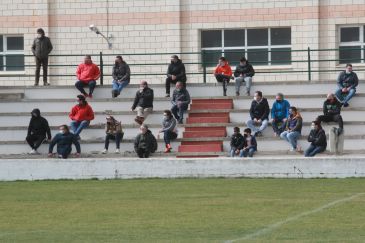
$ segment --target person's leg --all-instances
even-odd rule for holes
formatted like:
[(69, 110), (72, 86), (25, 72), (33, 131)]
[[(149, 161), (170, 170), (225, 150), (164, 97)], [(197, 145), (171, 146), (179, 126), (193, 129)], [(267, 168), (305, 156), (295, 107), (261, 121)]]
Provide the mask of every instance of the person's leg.
[(86, 96), (87, 94), (84, 89), (84, 87), (83, 89), (84, 83), (81, 81), (77, 81), (75, 84), (75, 86), (80, 92), (81, 93)]
[(41, 63), (41, 59), (40, 59), (36, 57), (35, 58), (36, 65), (35, 74), (35, 84), (33, 85), (38, 85), (39, 83), (40, 73)]
[(320, 146), (316, 146), (311, 152), (309, 155), (309, 157), (314, 157), (315, 155), (324, 151), (324, 147)]
[(261, 123), (261, 125), (259, 129), (259, 132), (262, 132), (265, 128), (266, 130), (266, 128), (268, 125), (268, 119), (264, 119)]
[(300, 133), (296, 131), (292, 132), (290, 132), (287, 136), (289, 142), (294, 150), (297, 149), (297, 140), (300, 136)]
[(342, 91), (342, 89), (338, 88), (337, 89), (335, 92), (335, 95), (337, 99), (341, 102), (343, 102)]
[(30, 135), (26, 137), (26, 140), (29, 146), (33, 149), (34, 149), (34, 142), (35, 140), (34, 135)]
[(144, 158), (149, 158), (150, 156), (150, 151), (146, 150), (144, 152)]
[(254, 153), (255, 153), (255, 149), (254, 148), (250, 148), (248, 152), (248, 157), (253, 157)]
[(75, 135), (75, 133), (80, 124), (80, 122), (76, 121), (71, 121), (70, 125), (71, 129)]
[(245, 81), (246, 93), (248, 95), (250, 95), (250, 91), (252, 84), (252, 77), (245, 77), (244, 80)]
[(237, 148), (231, 147), (229, 155), (231, 157), (235, 157), (235, 153), (236, 149)]
[(165, 90), (166, 96), (169, 95), (170, 95), (170, 87), (171, 85), (170, 84), (172, 80), (170, 77), (167, 77), (165, 81)]
[(179, 120), (180, 118), (178, 114), (178, 110), (179, 110), (176, 104), (171, 107), (171, 111), (174, 116), (176, 120)]
[(120, 143), (122, 139), (124, 134), (122, 133), (118, 133), (115, 135), (116, 149), (120, 149)]
[(178, 108), (179, 119), (178, 120), (179, 123), (182, 123), (183, 121), (184, 112), (188, 109), (188, 105), (181, 105), (180, 108)]
[(93, 96), (92, 95), (96, 86), (96, 81), (94, 80), (91, 81), (90, 80), (88, 84), (89, 88), (89, 96)]
[(138, 150), (137, 148), (137, 154), (139, 158), (143, 158), (144, 156), (144, 150), (139, 148)]
[(273, 119), (272, 123), (271, 124), (272, 127), (274, 132), (276, 135), (280, 135), (280, 131), (281, 132), (278, 127), (278, 122), (280, 122), (276, 119)]
[(145, 108), (143, 114), (144, 112), (144, 119), (145, 121), (147, 117), (152, 113), (153, 109), (152, 107), (148, 107), (150, 108)]
[(37, 150), (44, 141), (46, 138), (46, 136), (37, 136), (37, 138), (34, 143), (34, 149)]
[(107, 151), (109, 147), (109, 141), (112, 137), (114, 135), (108, 134), (106, 134), (105, 139), (105, 145), (104, 147)]
[(85, 121), (81, 121), (81, 122), (77, 128), (74, 134), (77, 135), (79, 135), (83, 129), (89, 126), (90, 122), (91, 121), (89, 121), (83, 120)]
[(355, 95), (356, 91), (355, 89), (350, 89), (350, 90), (346, 97), (344, 98), (343, 102), (344, 104), (348, 104), (348, 103), (354, 95)]
[(170, 144), (170, 140), (169, 131), (164, 131), (164, 136), (163, 136), (165, 144), (165, 145)]
[(123, 89), (129, 84), (129, 80), (124, 80), (126, 81), (121, 82), (118, 89), (119, 95)]
[(45, 57), (45, 58), (41, 60), (43, 68), (43, 81), (44, 85), (48, 85), (47, 79), (48, 71), (48, 57)]
[(236, 94), (240, 95), (239, 94), (241, 83), (244, 81), (243, 77), (237, 77), (235, 80), (235, 88)]
[(249, 119), (246, 123), (248, 128), (250, 128), (252, 132), (252, 134), (256, 133), (258, 130), (254, 123), (254, 121), (250, 119), (250, 121)]
[(305, 157), (311, 157), (312, 152), (316, 147), (315, 146), (311, 144), (307, 149), (305, 152)]
[(280, 134), (280, 138), (288, 142), (289, 142), (288, 136), (289, 132), (287, 131), (285, 131)]
[(248, 153), (248, 151), (244, 149), (242, 149), (240, 153), (240, 157), (247, 157)]
[(118, 91), (119, 90), (119, 86), (120, 86), (119, 82), (115, 80), (113, 80), (112, 83), (112, 90)]
[(321, 115), (317, 117), (317, 120), (321, 122), (329, 122), (333, 121), (333, 116), (329, 115)]

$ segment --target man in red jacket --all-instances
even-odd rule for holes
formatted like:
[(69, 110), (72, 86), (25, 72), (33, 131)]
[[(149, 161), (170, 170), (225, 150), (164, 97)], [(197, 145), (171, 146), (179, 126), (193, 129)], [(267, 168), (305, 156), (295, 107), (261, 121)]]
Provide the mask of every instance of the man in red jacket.
[[(100, 75), (100, 71), (98, 67), (92, 62), (91, 57), (90, 55), (86, 55), (84, 59), (84, 63), (81, 63), (78, 67), (76, 73), (78, 81), (75, 84), (76, 88), (86, 97), (88, 97), (92, 98), (92, 94), (94, 89), (96, 85), (96, 80), (99, 79)], [(83, 87), (88, 85), (89, 89), (89, 94), (86, 93)]]
[(90, 121), (94, 119), (94, 113), (91, 107), (86, 101), (84, 96), (82, 95), (78, 95), (77, 98), (78, 98), (78, 102), (79, 104), (74, 106), (71, 111), (69, 115), (70, 119), (72, 120), (71, 125), (71, 130), (72, 128), (74, 134), (80, 139), (79, 135), (83, 129), (87, 127), (90, 123)]
[(233, 79), (232, 75), (232, 71), (230, 66), (228, 62), (225, 57), (220, 57), (219, 60), (218, 64), (214, 72), (215, 77), (218, 82), (222, 83), (223, 87), (223, 95), (226, 96), (227, 86), (231, 78), (232, 79)]

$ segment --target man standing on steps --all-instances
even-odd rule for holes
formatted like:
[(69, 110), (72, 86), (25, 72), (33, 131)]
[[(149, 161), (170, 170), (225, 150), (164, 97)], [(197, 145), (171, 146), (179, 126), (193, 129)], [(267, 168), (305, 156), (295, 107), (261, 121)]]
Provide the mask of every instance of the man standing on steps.
[(177, 55), (172, 55), (171, 58), (171, 62), (168, 67), (167, 74), (166, 82), (165, 84), (166, 92), (166, 96), (164, 97), (170, 97), (170, 85), (171, 83), (176, 84), (177, 82), (181, 82), (185, 88), (186, 86), (186, 74), (185, 67), (181, 60)]
[(354, 96), (356, 92), (356, 88), (358, 84), (358, 79), (357, 75), (352, 69), (352, 64), (347, 64), (346, 66), (346, 70), (341, 72), (338, 77), (337, 80), (337, 84), (338, 88), (335, 93), (338, 100), (342, 103), (344, 107), (348, 107), (349, 105), (348, 103), (353, 96)]
[(173, 96), (171, 101), (173, 106), (172, 105), (171, 111), (178, 122), (179, 124), (183, 124), (183, 115), (186, 110), (187, 110), (190, 103), (190, 97), (189, 93), (185, 87), (184, 87), (182, 82), (177, 82), (176, 84), (176, 88), (173, 93)]
[[(80, 64), (79, 65), (76, 72), (77, 77), (78, 81), (75, 84), (76, 88), (86, 97), (90, 97), (90, 98), (94, 97), (92, 95), (94, 90), (96, 86), (96, 80), (99, 79), (100, 75), (100, 71), (98, 67), (93, 63), (90, 55), (86, 55), (84, 58), (84, 63)], [(89, 94), (86, 93), (83, 87), (88, 85), (89, 89)]]
[(77, 96), (78, 100), (78, 104), (73, 107), (69, 115), (70, 119), (72, 120), (71, 124), (71, 128), (74, 134), (77, 138), (78, 140), (80, 139), (79, 135), (83, 129), (89, 126), (90, 122), (90, 121), (94, 119), (94, 113), (90, 105), (88, 104), (83, 95), (79, 95)]
[(335, 122), (339, 123), (339, 128), (337, 129), (338, 135), (342, 133), (343, 131), (343, 120), (341, 114), (340, 116), (341, 110), (341, 108), (342, 104), (335, 98), (334, 94), (331, 93), (327, 95), (327, 99), (324, 102), (323, 107), (323, 111), (324, 115), (317, 116), (317, 120), (321, 122)]
[(256, 91), (254, 97), (254, 99), (251, 104), (250, 111), (250, 115), (251, 119), (247, 121), (247, 125), (252, 131), (255, 137), (256, 136), (262, 136), (262, 132), (268, 125), (268, 118), (270, 111), (269, 105), (267, 99), (262, 97), (262, 92), (260, 91)]
[(240, 95), (239, 89), (240, 90), (241, 83), (245, 83), (246, 88), (246, 92), (245, 92), (247, 96), (250, 96), (250, 91), (252, 82), (252, 78), (255, 74), (255, 72), (252, 66), (245, 57), (241, 57), (239, 65), (237, 65), (234, 73), (235, 81), (236, 96)]
[(48, 63), (48, 57), (53, 48), (52, 44), (49, 38), (45, 36), (45, 32), (42, 28), (38, 28), (40, 29), (37, 29), (37, 38), (34, 39), (31, 49), (33, 54), (35, 57), (36, 64), (35, 77), (35, 81), (34, 85), (37, 86), (39, 85), (40, 71), (41, 65), (43, 68), (43, 80), (44, 86), (50, 85), (47, 81)]
[(227, 86), (231, 78), (232, 79), (233, 79), (232, 75), (232, 71), (230, 66), (228, 62), (225, 57), (220, 57), (214, 73), (215, 76), (217, 81), (223, 84), (223, 96), (226, 96)]
[(147, 81), (141, 81), (140, 84), (140, 88), (136, 93), (133, 105), (132, 105), (131, 109), (133, 112), (136, 108), (137, 110), (137, 115), (134, 121), (140, 125), (145, 121), (147, 117), (153, 110), (153, 104), (154, 94), (153, 90), (148, 87)]

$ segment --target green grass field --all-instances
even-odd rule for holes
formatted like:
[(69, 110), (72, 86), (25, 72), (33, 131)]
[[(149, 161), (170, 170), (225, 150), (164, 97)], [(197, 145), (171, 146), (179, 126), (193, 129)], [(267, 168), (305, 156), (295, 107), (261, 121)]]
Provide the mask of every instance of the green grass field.
[(0, 182), (0, 242), (365, 242), (365, 179), (359, 179), (232, 179), (145, 179), (141, 180), (108, 180), (102, 181), (92, 180), (70, 181)]

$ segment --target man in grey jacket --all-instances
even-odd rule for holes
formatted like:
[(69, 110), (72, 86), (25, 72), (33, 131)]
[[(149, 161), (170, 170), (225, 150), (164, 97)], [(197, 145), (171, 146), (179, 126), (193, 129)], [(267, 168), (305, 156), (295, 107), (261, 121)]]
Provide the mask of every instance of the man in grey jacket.
[(42, 28), (38, 28), (40, 29), (37, 29), (37, 38), (34, 39), (32, 47), (31, 47), (33, 55), (35, 56), (36, 65), (35, 78), (35, 86), (38, 86), (39, 82), (40, 74), (40, 67), (43, 66), (43, 82), (45, 86), (50, 85), (47, 81), (48, 58), (49, 53), (52, 51), (53, 47), (51, 42), (49, 38), (45, 36), (45, 32)]
[(171, 102), (172, 102), (172, 106), (171, 111), (178, 122), (179, 124), (183, 124), (183, 115), (186, 110), (187, 110), (191, 100), (190, 101), (190, 96), (188, 91), (187, 90), (184, 86), (182, 82), (177, 82), (176, 85), (176, 89), (174, 90)]

